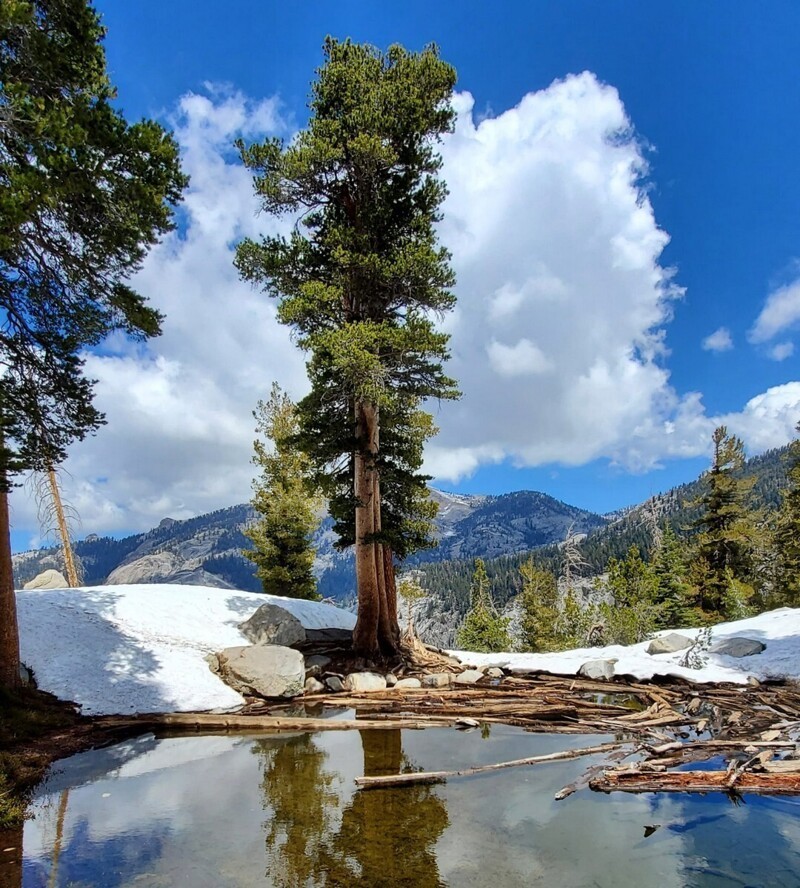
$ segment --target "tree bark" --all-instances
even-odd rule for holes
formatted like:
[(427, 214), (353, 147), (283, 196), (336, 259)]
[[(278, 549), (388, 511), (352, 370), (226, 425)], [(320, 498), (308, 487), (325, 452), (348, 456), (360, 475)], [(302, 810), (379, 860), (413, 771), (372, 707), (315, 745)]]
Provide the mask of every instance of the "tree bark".
[(377, 449), (378, 419), (376, 405), (362, 400), (356, 401), (355, 411), (357, 448), (354, 457), (354, 491), (356, 500), (355, 517), (355, 563), (358, 603), (357, 620), (353, 635), (353, 646), (355, 650), (369, 657), (377, 657), (380, 652), (378, 633), (380, 614), (380, 593), (376, 557), (376, 545), (373, 538), (376, 531), (374, 498), (375, 494), (374, 474), (377, 470), (375, 464)]
[(68, 584), (70, 588), (75, 588), (80, 585), (67, 522), (58, 484), (58, 480), (54, 469), (51, 465), (47, 470), (47, 474), (61, 542)]
[(20, 673), (20, 660), (18, 627), (11, 552), (8, 495), (5, 478), (0, 478), (0, 687), (9, 688), (17, 687), (21, 684)]
[(369, 657), (397, 654), (399, 648), (400, 634), (397, 613), (397, 599), (391, 550), (375, 538), (382, 529), (381, 512), (380, 476), (377, 461), (379, 446), (379, 411), (374, 403), (359, 400), (356, 404), (356, 435), (359, 446), (355, 454), (355, 495), (357, 502), (355, 517), (355, 555), (358, 598), (358, 615), (353, 637), (353, 649)]

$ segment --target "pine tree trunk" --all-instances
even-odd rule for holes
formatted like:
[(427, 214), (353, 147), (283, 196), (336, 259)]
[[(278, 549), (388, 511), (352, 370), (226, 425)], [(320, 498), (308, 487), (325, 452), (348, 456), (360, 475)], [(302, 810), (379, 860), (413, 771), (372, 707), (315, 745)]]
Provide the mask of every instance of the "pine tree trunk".
[(376, 557), (376, 545), (372, 538), (376, 532), (374, 495), (375, 491), (374, 480), (378, 425), (377, 408), (373, 403), (357, 401), (355, 407), (357, 449), (354, 461), (354, 491), (357, 504), (355, 510), (355, 562), (358, 604), (357, 620), (353, 635), (353, 648), (368, 657), (379, 656), (378, 628), (380, 616), (380, 593)]
[(400, 635), (397, 614), (397, 600), (391, 551), (373, 538), (381, 531), (381, 507), (379, 471), (376, 462), (379, 445), (379, 416), (377, 406), (372, 402), (362, 401), (356, 403), (356, 435), (359, 446), (355, 454), (354, 492), (358, 503), (355, 513), (355, 558), (358, 601), (358, 615), (353, 637), (353, 648), (369, 658), (398, 652)]
[(75, 588), (80, 585), (72, 548), (67, 522), (59, 489), (55, 470), (50, 466), (47, 471), (48, 478), (63, 552), (68, 584), (70, 588)]
[[(384, 654), (397, 654), (399, 641), (399, 628), (396, 607), (396, 592), (393, 588), (393, 573), (387, 572), (386, 567), (387, 554), (391, 563), (391, 552), (384, 544), (376, 543), (376, 568), (378, 580), (380, 606), (378, 628), (378, 643), (381, 650)], [(376, 471), (373, 475), (373, 503), (375, 528), (376, 534), (382, 530), (381, 518), (381, 502), (379, 478)]]
[(20, 663), (19, 640), (12, 562), (7, 483), (5, 478), (0, 478), (0, 687), (7, 688), (19, 687), (20, 683)]

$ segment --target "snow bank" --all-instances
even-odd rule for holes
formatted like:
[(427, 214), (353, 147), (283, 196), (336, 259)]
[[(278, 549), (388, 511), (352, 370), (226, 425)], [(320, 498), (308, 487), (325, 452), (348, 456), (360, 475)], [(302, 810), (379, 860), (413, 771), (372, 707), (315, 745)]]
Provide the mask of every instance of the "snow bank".
[(34, 670), (39, 686), (61, 698), (79, 703), (86, 714), (203, 710), (237, 708), (244, 700), (210, 671), (205, 656), (223, 648), (249, 643), (236, 627), (261, 605), (271, 601), (287, 609), (307, 628), (352, 628), (356, 622), (353, 614), (326, 604), (202, 586), (144, 584), (100, 586), (75, 589), (18, 591), (17, 600), (22, 660)]
[[(78, 589), (24, 591), (17, 594), (22, 660), (34, 670), (40, 687), (64, 699), (76, 701), (87, 714), (228, 709), (241, 705), (243, 699), (210, 671), (205, 656), (226, 647), (248, 643), (236, 626), (268, 600), (280, 604), (296, 616), (306, 628), (353, 628), (354, 614), (325, 604), (209, 587), (153, 584), (86, 587)], [(785, 608), (712, 628), (712, 644), (734, 636), (756, 639), (767, 645), (763, 653), (739, 659), (708, 653), (705, 667), (695, 670), (677, 665), (684, 652), (652, 656), (646, 653), (647, 642), (638, 645), (583, 649), (549, 654), (487, 654), (456, 652), (465, 662), (477, 665), (499, 665), (521, 670), (540, 670), (558, 674), (575, 674), (586, 660), (616, 658), (615, 672), (646, 680), (657, 674), (681, 676), (696, 682), (717, 681), (746, 682), (747, 678), (800, 678), (800, 610)], [(698, 629), (677, 630), (694, 639)]]
[[(651, 655), (646, 652), (649, 641), (630, 646), (617, 645), (600, 648), (587, 648), (555, 653), (529, 654), (452, 652), (469, 664), (505, 666), (518, 671), (539, 670), (561, 675), (575, 674), (586, 660), (616, 658), (615, 673), (619, 675), (631, 675), (638, 679), (648, 679), (656, 675), (679, 676), (695, 682), (725, 682), (746, 683), (748, 676), (764, 679), (800, 678), (800, 609), (782, 608), (739, 621), (724, 623), (712, 627), (711, 645), (731, 637), (745, 637), (760, 641), (767, 646), (762, 653), (741, 658), (705, 653), (706, 663), (700, 670), (678, 665), (685, 651), (668, 654)], [(698, 628), (673, 629), (656, 634), (667, 634), (674, 630), (694, 640)]]

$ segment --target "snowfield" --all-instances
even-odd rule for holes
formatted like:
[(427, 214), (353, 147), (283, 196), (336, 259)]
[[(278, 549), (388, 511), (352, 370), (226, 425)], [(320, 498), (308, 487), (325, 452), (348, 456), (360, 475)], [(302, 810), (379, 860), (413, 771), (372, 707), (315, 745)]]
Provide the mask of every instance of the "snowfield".
[[(738, 658), (705, 652), (706, 664), (698, 670), (678, 665), (686, 651), (667, 654), (649, 655), (646, 650), (650, 640), (631, 646), (616, 645), (600, 648), (586, 648), (554, 653), (531, 654), (499, 653), (488, 654), (452, 651), (467, 664), (503, 666), (516, 671), (544, 671), (561, 675), (576, 674), (582, 664), (592, 659), (616, 659), (615, 675), (631, 675), (638, 679), (648, 679), (656, 675), (677, 676), (696, 682), (726, 682), (745, 683), (750, 676), (760, 679), (800, 679), (800, 609), (783, 608), (738, 621), (718, 624), (712, 628), (711, 646), (728, 638), (744, 637), (762, 642), (767, 648), (759, 654)], [(697, 636), (698, 628), (679, 628), (660, 631), (654, 637), (675, 632), (692, 639)]]
[(211, 587), (165, 584), (95, 586), (75, 589), (19, 591), (17, 601), (22, 661), (34, 671), (39, 687), (63, 699), (78, 703), (85, 714), (234, 709), (245, 701), (211, 672), (205, 656), (227, 647), (250, 644), (236, 626), (263, 604), (273, 601), (292, 613), (307, 628), (353, 628), (356, 619), (352, 613), (321, 603)]
[[(40, 688), (79, 704), (85, 714), (234, 709), (244, 701), (208, 668), (207, 655), (227, 647), (248, 643), (236, 626), (269, 600), (292, 612), (306, 628), (352, 628), (356, 622), (353, 613), (321, 603), (201, 586), (144, 584), (101, 586), (76, 589), (23, 591), (17, 593), (22, 660), (34, 671)], [(517, 671), (540, 670), (563, 675), (575, 674), (584, 662), (594, 659), (616, 659), (615, 672), (646, 680), (656, 674), (681, 676), (696, 682), (717, 681), (746, 682), (748, 678), (800, 678), (800, 610), (785, 608), (712, 628), (712, 644), (730, 637), (747, 637), (767, 644), (764, 652), (739, 659), (709, 653), (704, 668), (691, 669), (677, 665), (684, 653), (647, 655), (647, 642), (628, 647), (614, 646), (545, 654), (486, 654), (455, 652), (467, 664), (504, 666)], [(681, 633), (694, 639), (697, 629), (677, 629)]]

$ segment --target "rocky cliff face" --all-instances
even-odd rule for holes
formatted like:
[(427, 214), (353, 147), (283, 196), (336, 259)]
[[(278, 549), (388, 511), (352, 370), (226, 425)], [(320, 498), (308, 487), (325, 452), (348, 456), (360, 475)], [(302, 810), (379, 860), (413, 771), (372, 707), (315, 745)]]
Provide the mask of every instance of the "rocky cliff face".
[[(196, 584), (261, 591), (251, 564), (240, 552), (250, 544), (242, 531), (255, 516), (248, 505), (239, 505), (183, 521), (165, 519), (153, 530), (119, 540), (89, 536), (74, 547), (83, 567), (86, 585), (161, 582)], [(582, 532), (605, 523), (603, 517), (563, 504), (541, 493), (525, 492), (493, 497), (460, 495), (434, 490), (430, 493), (440, 506), (437, 522), (438, 548), (415, 555), (414, 564), (460, 557), (487, 557), (524, 551), (540, 544), (562, 540), (569, 525)], [(316, 570), (323, 596), (342, 600), (354, 594), (352, 553), (336, 551), (330, 519), (325, 518), (315, 536), (317, 555)], [(14, 555), (17, 588), (47, 568), (59, 568), (58, 558), (52, 549)]]

